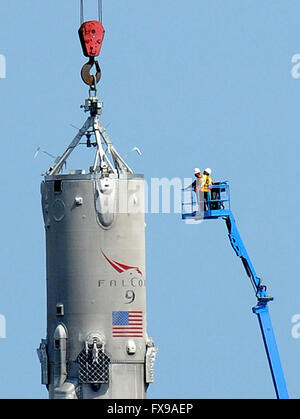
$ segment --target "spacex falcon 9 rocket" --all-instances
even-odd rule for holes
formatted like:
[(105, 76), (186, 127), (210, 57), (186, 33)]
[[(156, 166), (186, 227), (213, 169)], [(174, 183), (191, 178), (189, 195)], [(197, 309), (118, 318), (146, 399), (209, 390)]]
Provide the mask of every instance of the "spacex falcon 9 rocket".
[[(50, 398), (82, 399), (130, 399), (145, 398), (148, 385), (153, 381), (153, 369), (157, 349), (152, 340), (147, 334), (146, 303), (144, 188), (143, 175), (135, 174), (115, 149), (99, 119), (102, 112), (102, 103), (98, 100), (96, 85), (101, 76), (100, 66), (94, 58), (99, 55), (104, 35), (104, 30), (101, 21), (82, 22), (79, 34), (84, 53), (90, 60), (84, 65), (81, 73), (83, 81), (89, 86), (89, 96), (83, 107), (89, 117), (63, 154), (45, 174), (41, 187), (42, 205), (46, 240), (47, 309), (47, 338), (43, 339), (37, 351), (41, 363), (42, 383), (47, 386)], [(96, 149), (94, 160), (88, 171), (76, 170), (64, 173), (63, 168), (67, 159), (83, 137), (86, 137), (86, 145)], [(97, 75), (91, 75), (90, 70), (95, 65)]]

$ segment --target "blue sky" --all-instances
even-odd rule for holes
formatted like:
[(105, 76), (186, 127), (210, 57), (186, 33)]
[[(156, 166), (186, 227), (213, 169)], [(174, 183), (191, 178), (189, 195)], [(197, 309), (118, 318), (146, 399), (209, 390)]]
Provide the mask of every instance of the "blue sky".
[[(300, 382), (300, 340), (292, 336), (292, 317), (300, 311), (299, 250), (299, 144), (300, 80), (292, 76), (292, 56), (300, 53), (299, 2), (279, 0), (158, 0), (104, 0), (104, 24), (106, 33), (100, 60), (102, 71), (99, 95), (104, 102), (103, 122), (117, 150), (124, 156), (134, 146), (140, 147), (143, 156), (131, 153), (127, 162), (149, 182), (154, 178), (184, 178), (192, 176), (194, 167), (212, 167), (214, 180), (229, 180), (231, 188), (232, 208), (242, 236), (257, 272), (262, 278), (274, 300), (269, 306), (290, 396), (298, 399)], [(6, 78), (0, 78), (1, 174), (1, 275), (0, 314), (6, 318), (6, 338), (0, 338), (0, 398), (47, 398), (47, 393), (40, 383), (40, 367), (36, 352), (40, 339), (46, 336), (45, 248), (40, 196), (41, 173), (51, 164), (51, 158), (44, 153), (33, 159), (37, 146), (56, 156), (62, 152), (76, 133), (72, 125), (81, 126), (86, 117), (80, 108), (88, 92), (80, 77), (80, 70), (84, 62), (77, 34), (79, 23), (79, 1), (11, 0), (0, 4), (0, 55), (5, 57)], [(185, 225), (178, 214), (149, 214), (147, 218), (147, 277), (148, 331), (159, 348), (155, 371), (156, 380), (148, 392), (150, 398), (273, 398), (274, 392), (257, 320), (251, 309), (257, 303), (252, 288), (228, 241), (226, 228), (222, 221), (208, 221), (199, 225)], [(83, 149), (71, 160), (75, 167), (81, 167), (87, 157)], [(89, 0), (88, 18), (94, 16), (96, 1)]]

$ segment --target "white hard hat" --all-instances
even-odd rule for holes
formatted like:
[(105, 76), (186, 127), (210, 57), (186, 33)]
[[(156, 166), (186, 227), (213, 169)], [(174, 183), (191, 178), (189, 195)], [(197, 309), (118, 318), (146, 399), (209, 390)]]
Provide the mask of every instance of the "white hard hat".
[(210, 168), (207, 168), (203, 171), (205, 172), (209, 175), (211, 175), (212, 171)]
[(194, 174), (201, 173), (200, 169), (199, 168), (195, 168), (194, 170)]

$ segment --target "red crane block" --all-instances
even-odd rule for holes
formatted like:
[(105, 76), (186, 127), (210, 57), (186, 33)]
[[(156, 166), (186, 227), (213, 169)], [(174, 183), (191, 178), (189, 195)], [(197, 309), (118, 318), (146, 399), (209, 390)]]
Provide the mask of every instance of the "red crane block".
[(98, 21), (94, 20), (92, 21), (88, 21), (83, 23), (80, 27), (78, 32), (84, 55), (87, 57), (95, 57), (99, 55), (101, 50), (102, 44), (104, 38), (105, 30), (101, 23)]

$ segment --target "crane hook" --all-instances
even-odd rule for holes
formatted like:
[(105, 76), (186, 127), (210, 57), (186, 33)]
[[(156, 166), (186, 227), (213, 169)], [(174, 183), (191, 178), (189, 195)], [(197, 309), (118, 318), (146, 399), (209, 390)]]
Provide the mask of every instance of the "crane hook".
[[(82, 79), (87, 85), (91, 86), (95, 85), (100, 81), (101, 75), (101, 69), (99, 64), (97, 60), (94, 59), (94, 57), (90, 57), (88, 63), (84, 64), (81, 70), (81, 75)], [(95, 76), (90, 74), (91, 69), (95, 64), (96, 72)]]

